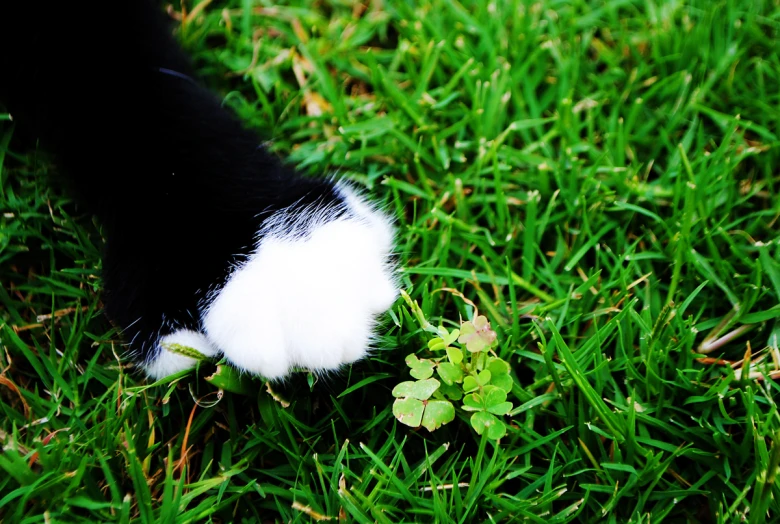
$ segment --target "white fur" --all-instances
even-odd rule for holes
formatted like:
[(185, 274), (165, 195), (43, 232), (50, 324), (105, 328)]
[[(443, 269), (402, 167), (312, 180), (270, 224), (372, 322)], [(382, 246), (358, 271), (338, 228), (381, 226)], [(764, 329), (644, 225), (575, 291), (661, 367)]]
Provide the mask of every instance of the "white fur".
[(147, 374), (154, 379), (159, 379), (195, 366), (197, 362), (196, 359), (166, 350), (165, 346), (169, 344), (176, 344), (194, 349), (208, 357), (214, 357), (218, 352), (204, 335), (190, 330), (180, 330), (161, 338), (158, 343), (160, 347), (159, 353), (155, 359), (145, 364), (144, 368)]
[(262, 231), (255, 251), (244, 264), (235, 270), (223, 288), (213, 296), (202, 317), (205, 332), (210, 342), (235, 366), (268, 379), (282, 378), (294, 368), (317, 370), (334, 370), (363, 358), (368, 350), (377, 316), (387, 310), (397, 298), (398, 290), (389, 262), (394, 234), (389, 219), (367, 203), (348, 187), (338, 185), (349, 210), (344, 216), (333, 219), (333, 211), (317, 212), (308, 209), (294, 214), (284, 209), (270, 217)]

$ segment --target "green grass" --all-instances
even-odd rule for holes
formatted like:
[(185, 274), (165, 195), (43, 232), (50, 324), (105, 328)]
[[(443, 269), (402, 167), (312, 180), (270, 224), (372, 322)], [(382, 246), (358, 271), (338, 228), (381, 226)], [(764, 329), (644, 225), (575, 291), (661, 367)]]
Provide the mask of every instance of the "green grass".
[(320, 515), (352, 522), (763, 522), (780, 520), (778, 386), (780, 323), (780, 138), (780, 5), (772, 0), (427, 1), (329, 2), (272, 7), (258, 0), (212, 2), (177, 32), (210, 83), (248, 123), (266, 132), (274, 149), (314, 175), (337, 170), (369, 189), (398, 216), (404, 287), (432, 322), (472, 318), (472, 300), (498, 331), (499, 355), (512, 364), (518, 384), (508, 398), (514, 405), (508, 434), (496, 444), (476, 436), (465, 414), (433, 433), (404, 426), (392, 417), (392, 387), (410, 378), (403, 359), (410, 353), (426, 354), (425, 337), (400, 299), (383, 334), (387, 347), (343, 374), (309, 384), (304, 373), (275, 389), (290, 405), (286, 407), (258, 385), (255, 395), (220, 394), (198, 371), (161, 385), (148, 385), (123, 361), (117, 334), (100, 315), (100, 230), (46, 177), (53, 167), (39, 154), (22, 156), (10, 143), (13, 122), (0, 117), (0, 442), (0, 517), (5, 522), (129, 521), (152, 522), (307, 522)]

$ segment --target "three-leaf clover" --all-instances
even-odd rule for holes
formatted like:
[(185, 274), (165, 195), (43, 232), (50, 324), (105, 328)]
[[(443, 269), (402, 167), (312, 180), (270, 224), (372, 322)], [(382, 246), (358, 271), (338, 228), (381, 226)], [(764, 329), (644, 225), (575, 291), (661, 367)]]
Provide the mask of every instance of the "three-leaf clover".
[(393, 405), (393, 414), (401, 423), (413, 427), (424, 426), (428, 431), (432, 431), (450, 422), (455, 419), (455, 408), (449, 400), (430, 400), (430, 397), (440, 388), (440, 382), (432, 378), (422, 380), (402, 382), (392, 390), (392, 394), (396, 399)]
[(486, 386), (491, 380), (492, 375), (490, 370), (487, 369), (482, 371), (475, 376), (468, 376), (464, 378), (463, 384), (463, 388), (466, 393), (477, 390), (481, 387)]
[(489, 385), (482, 388), (481, 392), (472, 393), (463, 398), (463, 410), (475, 412), (470, 419), (473, 428), (480, 435), (486, 432), (488, 437), (495, 440), (503, 437), (506, 433), (506, 424), (496, 417), (506, 415), (512, 408), (512, 403), (507, 401), (507, 392), (496, 386)]

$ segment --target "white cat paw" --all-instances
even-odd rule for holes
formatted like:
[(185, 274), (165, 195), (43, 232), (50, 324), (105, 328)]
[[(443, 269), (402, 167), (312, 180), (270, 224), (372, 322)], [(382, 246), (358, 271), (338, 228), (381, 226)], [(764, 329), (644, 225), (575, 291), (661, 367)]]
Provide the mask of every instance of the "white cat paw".
[(369, 351), (377, 318), (392, 305), (399, 293), (390, 261), (394, 232), (389, 220), (346, 186), (338, 185), (345, 204), (338, 209), (279, 211), (267, 221), (254, 252), (245, 263), (235, 270), (222, 288), (211, 299), (202, 316), (204, 330), (209, 342), (239, 369), (271, 379), (282, 378), (296, 368), (318, 371), (334, 370), (363, 358)]

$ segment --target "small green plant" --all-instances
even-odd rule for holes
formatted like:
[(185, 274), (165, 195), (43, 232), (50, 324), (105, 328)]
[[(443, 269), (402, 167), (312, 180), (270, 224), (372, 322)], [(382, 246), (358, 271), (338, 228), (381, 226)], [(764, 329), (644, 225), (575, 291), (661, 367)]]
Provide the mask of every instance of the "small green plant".
[(512, 409), (512, 403), (506, 399), (514, 384), (509, 364), (491, 352), (497, 344), (497, 335), (484, 316), (476, 316), (473, 320), (464, 322), (457, 328), (450, 330), (443, 326), (436, 327), (428, 322), (418, 304), (409, 297), (407, 293), (401, 292), (413, 315), (424, 331), (433, 335), (426, 345), (432, 356), (428, 358), (420, 358), (415, 354), (409, 354), (405, 360), (415, 381), (406, 381), (397, 385), (392, 392), (396, 399), (393, 405), (393, 413), (400, 422), (412, 427), (424, 427), (429, 431), (433, 431), (455, 419), (456, 412), (455, 403), (459, 403), (462, 411), (470, 414), (470, 424), (479, 435), (486, 434), (489, 439), (497, 440), (504, 436), (507, 430), (503, 417)]

